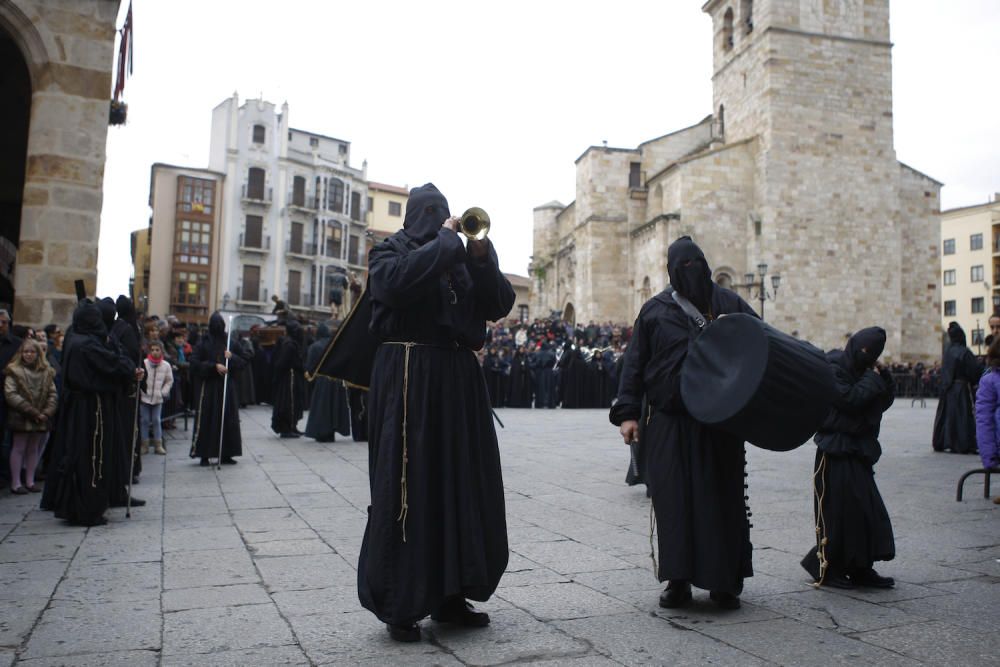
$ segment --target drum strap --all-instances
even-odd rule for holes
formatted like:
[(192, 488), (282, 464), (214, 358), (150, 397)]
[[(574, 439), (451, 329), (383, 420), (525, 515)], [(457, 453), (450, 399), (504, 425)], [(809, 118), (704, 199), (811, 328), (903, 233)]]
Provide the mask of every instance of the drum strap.
[(682, 309), (685, 313), (695, 324), (700, 331), (706, 326), (706, 321), (704, 317), (692, 303), (685, 297), (680, 294), (675, 290), (671, 290), (671, 295), (673, 299)]

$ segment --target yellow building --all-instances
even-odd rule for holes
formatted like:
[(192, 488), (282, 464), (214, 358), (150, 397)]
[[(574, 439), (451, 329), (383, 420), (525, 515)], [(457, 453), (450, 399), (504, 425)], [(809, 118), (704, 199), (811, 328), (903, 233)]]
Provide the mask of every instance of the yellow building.
[(368, 182), (367, 223), (375, 242), (379, 241), (398, 231), (402, 227), (408, 196), (408, 190), (404, 187), (372, 182)]
[(131, 232), (131, 253), (133, 268), (131, 281), (131, 297), (138, 311), (145, 313), (148, 302), (150, 275), (150, 232), (149, 227)]
[(1000, 308), (1000, 194), (990, 203), (947, 210), (942, 213), (941, 236), (942, 257), (941, 261), (942, 329), (946, 330), (949, 322), (956, 321), (965, 329), (970, 347), (979, 353), (984, 336), (988, 331), (988, 319), (991, 313)]

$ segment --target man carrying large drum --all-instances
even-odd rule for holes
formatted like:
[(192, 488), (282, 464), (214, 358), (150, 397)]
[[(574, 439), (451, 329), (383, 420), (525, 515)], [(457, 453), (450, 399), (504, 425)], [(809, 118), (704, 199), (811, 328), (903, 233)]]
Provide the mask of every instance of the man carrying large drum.
[(714, 283), (704, 254), (689, 236), (676, 240), (668, 250), (668, 270), (671, 286), (644, 304), (635, 323), (632, 339), (624, 358), (617, 399), (609, 414), (627, 444), (637, 440), (643, 396), (649, 400), (649, 417), (643, 429), (646, 463), (645, 474), (655, 514), (659, 548), (658, 579), (669, 582), (658, 603), (664, 608), (677, 608), (692, 601), (691, 586), (710, 591), (710, 598), (724, 609), (739, 609), (744, 578), (753, 576), (744, 441), (769, 450), (784, 451), (805, 443), (828, 413), (833, 396), (833, 374), (821, 351), (764, 324), (737, 294)]

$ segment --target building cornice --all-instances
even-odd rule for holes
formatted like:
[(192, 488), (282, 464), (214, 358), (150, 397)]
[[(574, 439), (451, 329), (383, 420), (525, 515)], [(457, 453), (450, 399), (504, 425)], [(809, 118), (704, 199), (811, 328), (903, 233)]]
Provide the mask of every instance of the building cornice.
[(653, 228), (658, 224), (662, 222), (666, 222), (672, 220), (680, 220), (680, 212), (670, 212), (672, 213), (661, 214), (656, 216), (647, 222), (637, 227), (630, 232), (630, 237), (634, 238)]

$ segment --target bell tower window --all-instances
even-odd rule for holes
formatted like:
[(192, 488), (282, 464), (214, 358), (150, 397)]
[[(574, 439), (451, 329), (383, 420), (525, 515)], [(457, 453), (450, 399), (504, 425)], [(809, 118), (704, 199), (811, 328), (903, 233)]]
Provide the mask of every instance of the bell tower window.
[(725, 11), (723, 19), (723, 33), (722, 31), (723, 47), (724, 51), (730, 51), (734, 45), (733, 27), (734, 19), (734, 14), (731, 7)]

